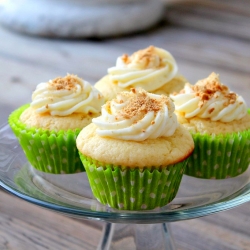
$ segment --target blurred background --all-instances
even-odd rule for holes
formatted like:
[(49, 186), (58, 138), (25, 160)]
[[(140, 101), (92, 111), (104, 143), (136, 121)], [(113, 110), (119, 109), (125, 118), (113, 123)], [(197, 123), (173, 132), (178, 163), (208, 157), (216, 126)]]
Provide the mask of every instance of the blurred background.
[[(1, 124), (6, 122), (9, 112), (22, 104), (30, 101), (31, 94), (37, 84), (41, 82), (71, 73), (76, 74), (94, 84), (99, 79), (106, 74), (107, 68), (114, 65), (117, 57), (125, 53), (131, 54), (152, 44), (170, 51), (176, 59), (182, 74), (192, 83), (206, 76), (213, 71), (220, 74), (223, 82), (239, 90), (248, 102), (247, 92), (241, 92), (241, 85), (238, 78), (250, 86), (249, 78), (250, 38), (250, 2), (242, 0), (215, 0), (183, 1), (179, 0), (149, 1), (128, 1), (96, 0), (90, 4), (83, 0), (44, 1), (20, 0), (0, 0), (0, 61), (1, 115), (0, 120)], [(79, 17), (85, 14), (84, 19)]]
[[(0, 124), (6, 123), (10, 112), (23, 104), (31, 102), (31, 95), (37, 84), (69, 73), (76, 74), (93, 84), (107, 73), (107, 68), (114, 66), (117, 57), (125, 53), (129, 54), (152, 45), (168, 50), (176, 59), (181, 73), (193, 84), (198, 80), (206, 77), (213, 71), (219, 74), (222, 82), (244, 97), (250, 107), (250, 1), (240, 0), (200, 0), (194, 1), (170, 0), (95, 0), (91, 1), (79, 0), (0, 0)], [(94, 222), (90, 221), (82, 222), (62, 216), (27, 203), (0, 191), (0, 249), (96, 249), (101, 232), (102, 222)], [(177, 246), (179, 250), (231, 250), (250, 249), (250, 214), (249, 204), (244, 204), (238, 208), (215, 215), (193, 220), (173, 223), (173, 231)], [(96, 237), (90, 239), (83, 236), (91, 229)], [(49, 233), (44, 233), (49, 229)]]

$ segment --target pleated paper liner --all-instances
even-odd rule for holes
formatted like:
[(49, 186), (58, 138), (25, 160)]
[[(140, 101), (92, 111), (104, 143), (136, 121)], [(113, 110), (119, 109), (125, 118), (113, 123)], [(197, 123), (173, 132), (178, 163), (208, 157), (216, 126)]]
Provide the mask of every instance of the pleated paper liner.
[(212, 135), (204, 134), (194, 134), (193, 137), (195, 145), (195, 148), (192, 155), (190, 156), (188, 164), (184, 173), (190, 176), (207, 179), (223, 179), (237, 176), (241, 174), (246, 171), (249, 165), (250, 161), (250, 130), (246, 130), (246, 131), (229, 134)]
[(100, 203), (107, 205), (113, 208), (125, 210), (147, 210), (165, 206), (174, 199), (178, 191), (185, 168), (187, 160), (176, 164), (167, 166), (159, 169), (153, 167), (140, 169), (138, 168), (132, 168), (124, 166), (106, 165), (85, 156), (80, 153), (81, 160), (83, 161), (93, 194)]
[(43, 172), (57, 174), (67, 174), (80, 172), (85, 171), (84, 167), (79, 157), (78, 151), (76, 147), (76, 138), (80, 131), (80, 128), (74, 131), (70, 130), (66, 131), (60, 131), (58, 132), (41, 129), (33, 128), (29, 128), (19, 120), (20, 115), (25, 109), (29, 107), (29, 103), (12, 112), (9, 118), (9, 124), (18, 139), (21, 146), (28, 160), (32, 166), (39, 170)]

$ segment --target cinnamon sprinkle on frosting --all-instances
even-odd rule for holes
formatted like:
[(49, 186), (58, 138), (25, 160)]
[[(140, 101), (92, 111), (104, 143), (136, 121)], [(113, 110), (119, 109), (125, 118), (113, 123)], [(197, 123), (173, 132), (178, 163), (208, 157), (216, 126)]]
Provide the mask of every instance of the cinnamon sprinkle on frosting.
[(217, 96), (216, 92), (218, 92), (222, 93), (225, 98), (225, 101), (224, 106), (227, 106), (236, 102), (237, 98), (237, 97), (236, 93), (230, 92), (228, 87), (224, 85), (220, 82), (219, 75), (213, 73), (207, 78), (199, 81), (193, 86), (190, 85), (193, 90), (194, 91), (196, 96), (200, 97), (199, 107), (201, 108), (204, 104), (204, 103), (212, 98), (216, 98)]
[(78, 82), (77, 76), (69, 74), (67, 76), (63, 77), (58, 77), (54, 79), (48, 83), (49, 85), (52, 89), (61, 90), (72, 90), (76, 89), (76, 85)]
[(135, 88), (131, 88), (131, 91), (134, 93), (136, 93), (136, 89)]
[[(121, 109), (117, 115), (122, 117), (125, 119), (129, 119), (136, 116), (144, 115), (151, 111), (156, 112), (162, 109), (164, 104), (168, 105), (169, 99), (165, 96), (161, 96), (161, 98), (157, 99), (155, 99), (149, 96), (145, 90), (141, 89), (137, 89), (136, 91), (131, 90), (131, 92), (124, 92), (119, 94), (128, 96), (130, 100), (128, 104), (125, 107)], [(119, 104), (120, 100), (118, 100)]]
[(220, 82), (219, 75), (212, 73), (206, 78), (197, 82), (195, 85), (193, 85), (186, 83), (184, 88), (179, 95), (170, 95), (175, 104), (175, 109), (178, 115), (186, 117), (184, 119), (198, 118), (207, 119), (213, 122), (218, 121), (228, 123), (241, 119), (247, 115), (247, 106), (243, 98), (231, 90)]
[[(143, 63), (144, 67), (145, 68), (150, 67), (151, 63), (154, 63), (154, 66), (157, 67), (161, 67), (162, 63), (162, 58), (158, 57), (155, 51), (155, 47), (154, 46), (150, 46), (146, 48), (138, 51), (134, 53), (130, 56), (128, 54), (124, 54), (121, 58), (122, 60), (125, 64), (129, 64), (135, 61)], [(156, 62), (157, 60), (157, 64)]]
[(210, 114), (216, 109), (212, 108), (208, 111), (209, 113)]

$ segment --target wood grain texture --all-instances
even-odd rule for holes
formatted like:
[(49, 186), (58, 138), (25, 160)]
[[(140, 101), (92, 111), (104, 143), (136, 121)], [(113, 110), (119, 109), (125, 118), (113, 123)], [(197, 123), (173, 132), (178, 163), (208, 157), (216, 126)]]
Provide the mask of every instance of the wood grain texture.
[[(102, 40), (69, 40), (43, 39), (12, 32), (0, 27), (0, 123), (5, 123), (10, 112), (22, 104), (29, 102), (31, 94), (38, 83), (51, 79), (60, 75), (64, 76), (67, 72), (76, 74), (94, 84), (107, 72), (107, 68), (113, 66), (117, 57), (125, 53), (130, 54), (137, 50), (153, 45), (167, 49), (173, 54), (178, 63), (180, 71), (191, 83), (195, 83), (198, 79), (204, 78), (213, 71), (219, 73), (222, 81), (245, 98), (246, 102), (250, 107), (250, 44), (246, 36), (242, 36), (242, 27), (238, 25), (239, 29), (236, 33), (230, 24), (231, 13), (224, 13), (223, 19), (227, 25), (222, 28), (231, 31), (226, 33), (219, 30), (209, 30), (206, 26), (197, 28), (182, 23), (186, 20), (184, 14), (203, 24), (210, 24), (207, 20), (207, 14), (212, 15), (208, 19), (213, 20), (213, 14), (208, 13), (204, 10), (195, 11), (186, 5), (181, 5), (182, 10), (178, 9), (173, 10), (172, 14), (177, 13), (183, 20), (178, 26), (164, 22), (160, 25), (146, 32), (123, 37), (119, 37)], [(42, 250), (46, 249), (59, 250), (96, 249), (100, 238), (103, 222), (89, 221), (79, 221), (33, 205), (0, 191), (0, 250), (20, 250), (29, 249)], [(178, 250), (250, 250), (250, 214), (249, 203), (231, 210), (202, 218), (172, 223), (173, 234)], [(241, 22), (249, 19), (247, 0), (245, 6), (237, 9), (239, 13), (244, 13), (244, 19), (236, 19)], [(225, 1), (219, 1), (216, 11), (221, 11), (221, 4), (225, 4)], [(166, 20), (169, 16), (169, 8), (165, 13)], [(214, 6), (217, 1), (212, 1), (209, 6)], [(228, 1), (232, 7), (236, 1)], [(203, 8), (205, 4), (197, 6)]]
[[(60, 249), (65, 250), (94, 250), (98, 245), (104, 223), (95, 221), (87, 220), (78, 221), (23, 201), (0, 190), (0, 250), (26, 250), (28, 249), (41, 250), (49, 249), (54, 250)], [(245, 204), (233, 209), (205, 217), (191, 220), (171, 223), (173, 235), (178, 250), (248, 250), (250, 245), (250, 213), (249, 204)]]
[(172, 2), (168, 4), (168, 13), (167, 18), (169, 22), (183, 26), (190, 27), (204, 31), (208, 31), (226, 35), (231, 36), (237, 37), (243, 39), (250, 39), (250, 25), (249, 27), (250, 19), (250, 5), (249, 1), (240, 0), (236, 1), (232, 1), (222, 0), (218, 1), (214, 0), (190, 0), (184, 1)]
[(69, 218), (28, 203), (18, 198), (12, 196), (0, 190), (0, 250), (22, 250), (33, 249), (37, 250), (52, 249), (58, 249), (67, 250), (71, 249), (82, 250), (82, 249), (91, 250), (97, 247), (101, 233), (101, 227), (102, 223), (93, 223), (90, 221), (80, 221)]

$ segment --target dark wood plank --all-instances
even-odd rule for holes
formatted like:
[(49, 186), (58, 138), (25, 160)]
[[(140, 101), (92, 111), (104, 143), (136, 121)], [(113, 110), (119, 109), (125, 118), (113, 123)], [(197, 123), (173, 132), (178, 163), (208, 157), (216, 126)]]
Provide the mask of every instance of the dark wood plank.
[(12, 196), (0, 190), (0, 249), (3, 250), (7, 249), (20, 250), (35, 249), (39, 250), (50, 249), (54, 250), (58, 249), (67, 250), (71, 249), (80, 250), (86, 249), (87, 250), (91, 250), (96, 249), (100, 238), (101, 237), (102, 223), (94, 223), (88, 220), (82, 221), (73, 219), (39, 207)]
[[(82, 249), (91, 250), (96, 248), (100, 239), (103, 222), (80, 220), (72, 219), (21, 200), (4, 192), (0, 191), (0, 250), (11, 249), (16, 249), (20, 250), (29, 249), (37, 249), (41, 250), (48, 249)], [(186, 221), (176, 222), (171, 224), (173, 234), (178, 250), (208, 250), (212, 249), (221, 250), (247, 250), (250, 244), (250, 213), (249, 204), (245, 204), (234, 209), (205, 217)]]
[(180, 222), (172, 223), (173, 235), (176, 242), (177, 242), (178, 250), (201, 250), (205, 249), (210, 250), (248, 250), (250, 245), (250, 214), (249, 203), (248, 203), (228, 211), (224, 211), (217, 214), (212, 215), (201, 218), (185, 221)]

